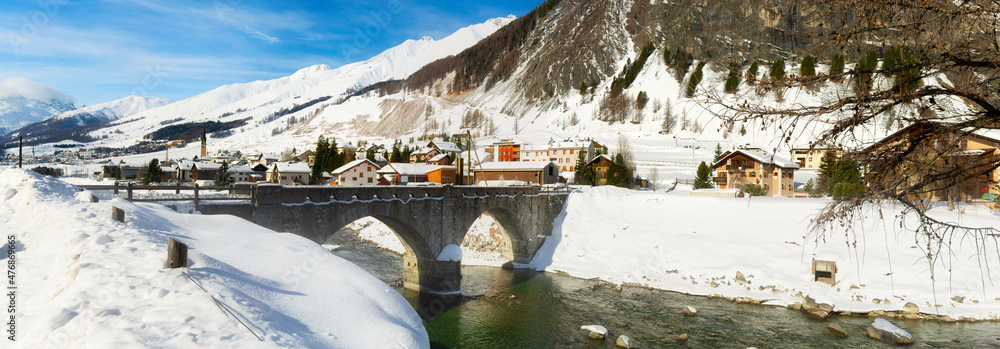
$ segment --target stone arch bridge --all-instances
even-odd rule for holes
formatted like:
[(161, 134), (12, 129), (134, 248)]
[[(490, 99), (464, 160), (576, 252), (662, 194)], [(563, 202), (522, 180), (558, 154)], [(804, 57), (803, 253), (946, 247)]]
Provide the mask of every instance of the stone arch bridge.
[(321, 244), (337, 231), (356, 220), (370, 216), (384, 223), (394, 231), (406, 247), (404, 258), (404, 288), (428, 293), (449, 293), (461, 290), (460, 262), (438, 261), (438, 256), (448, 244), (461, 245), (472, 225), (483, 213), (488, 213), (497, 221), (504, 239), (504, 256), (517, 264), (529, 262), (553, 230), (553, 225), (567, 198), (567, 192), (549, 192), (536, 187), (493, 187), (471, 186), (420, 187), (394, 186), (358, 187), (341, 187), (257, 185), (252, 196), (252, 205), (198, 205), (203, 214), (235, 214), (274, 230), (292, 232)]

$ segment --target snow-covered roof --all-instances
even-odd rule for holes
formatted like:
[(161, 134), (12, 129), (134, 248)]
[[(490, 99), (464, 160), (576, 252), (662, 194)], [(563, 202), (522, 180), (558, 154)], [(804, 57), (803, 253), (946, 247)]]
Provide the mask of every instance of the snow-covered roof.
[(589, 162), (588, 161), (588, 165), (595, 163), (600, 161), (600, 159), (605, 159), (610, 162), (611, 162), (615, 161), (609, 156), (605, 154), (600, 154), (602, 155), (597, 156)]
[(459, 152), (461, 151), (454, 142), (433, 141), (427, 145), (430, 146), (432, 144), (441, 151), (446, 152)]
[(239, 165), (231, 167), (229, 171), (235, 173), (253, 173), (256, 171), (253, 171), (251, 167), (246, 165)]
[(377, 164), (367, 159), (361, 158), (363, 159), (358, 159), (350, 162), (330, 172), (331, 176), (335, 176), (343, 173), (361, 164), (366, 163), (373, 165), (376, 169), (381, 168)]
[(730, 152), (713, 165), (714, 167), (737, 154), (741, 154), (763, 164), (768, 165), (772, 164), (779, 167), (793, 169), (798, 169), (800, 166), (784, 158), (765, 151), (751, 151), (740, 149)]
[(427, 161), (431, 162), (435, 162), (440, 161), (444, 159), (450, 155), (443, 153), (441, 154), (436, 155)]
[(377, 173), (382, 174), (392, 174), (407, 175), (411, 176), (416, 175), (425, 175), (430, 172), (442, 168), (447, 168), (458, 169), (453, 166), (447, 166), (418, 163), (391, 163), (380, 169)]
[(477, 171), (481, 170), (486, 171), (541, 171), (542, 170), (551, 164), (554, 165), (551, 161), (523, 161), (519, 162), (486, 162), (477, 166), (472, 170)]
[(554, 142), (549, 145), (549, 149), (573, 149), (586, 148), (590, 146), (590, 141), (566, 141), (562, 142)]
[(311, 173), (311, 169), (307, 163), (301, 162), (285, 162), (283, 163), (276, 163), (272, 166), (271, 171), (277, 169), (278, 172), (289, 173)]
[(221, 165), (222, 164), (218, 164), (210, 162), (194, 161), (186, 160), (182, 160), (176, 167), (183, 170), (191, 170), (192, 166), (196, 165), (198, 169), (203, 171), (212, 170), (218, 170)]

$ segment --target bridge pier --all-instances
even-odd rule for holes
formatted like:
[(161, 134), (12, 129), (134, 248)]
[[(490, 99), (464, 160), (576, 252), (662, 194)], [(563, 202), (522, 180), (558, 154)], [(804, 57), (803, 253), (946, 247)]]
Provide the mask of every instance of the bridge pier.
[(407, 253), (403, 255), (404, 261), (404, 270), (403, 285), (404, 289), (416, 291), (423, 293), (443, 294), (460, 293), (462, 289), (461, 286), (461, 262), (444, 262), (425, 258), (421, 258), (411, 253)]

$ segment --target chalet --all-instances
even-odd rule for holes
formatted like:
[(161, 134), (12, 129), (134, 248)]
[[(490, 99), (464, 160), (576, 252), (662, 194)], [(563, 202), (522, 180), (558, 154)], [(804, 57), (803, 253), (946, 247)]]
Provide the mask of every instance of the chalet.
[(717, 175), (713, 180), (718, 188), (723, 189), (735, 188), (742, 189), (744, 185), (753, 184), (759, 185), (766, 190), (768, 196), (781, 196), (792, 197), (794, 193), (794, 171), (799, 169), (799, 165), (795, 164), (790, 161), (766, 152), (744, 150), (740, 149), (735, 151), (728, 151), (712, 166)]
[[(949, 198), (993, 201), (1000, 193), (997, 186), (991, 185), (1000, 179), (1000, 171), (994, 168), (1000, 153), (1000, 129), (957, 129), (945, 123), (931, 122), (924, 121), (912, 124), (881, 140), (861, 152), (863, 156), (873, 157), (873, 153), (894, 153), (903, 149), (912, 148), (908, 154), (904, 154), (906, 167), (887, 170), (882, 168), (883, 173), (876, 173), (874, 169), (868, 168), (865, 176), (869, 186), (879, 187), (880, 180), (905, 185), (921, 180), (929, 173), (950, 170), (975, 169), (993, 169), (984, 174), (968, 178), (954, 186), (948, 183), (932, 184), (928, 186), (928, 193), (920, 196), (934, 201)], [(870, 158), (866, 161), (873, 164), (878, 159)], [(919, 165), (930, 163), (930, 168)]]
[(338, 145), (337, 152), (342, 155), (344, 159), (357, 159), (358, 147), (353, 146), (350, 142), (342, 145)]
[(210, 161), (217, 164), (222, 164), (223, 162), (227, 162), (231, 164), (238, 160), (234, 157), (227, 154), (218, 154), (210, 157)]
[(444, 166), (451, 165), (452, 159), (449, 154), (438, 154), (433, 157), (428, 159), (427, 162), (429, 164), (439, 165)]
[(230, 168), (231, 176), (235, 182), (250, 182), (252, 183), (266, 180), (265, 179), (268, 171), (267, 167), (261, 164), (256, 164), (252, 166), (246, 165), (237, 165)]
[(410, 154), (410, 160), (409, 158), (410, 163), (422, 163), (431, 158), (442, 153), (438, 150), (433, 148), (425, 148), (427, 147), (415, 151)]
[(841, 153), (837, 150), (832, 148), (814, 148), (810, 149), (809, 147), (796, 147), (791, 149), (790, 153), (792, 161), (799, 165), (801, 169), (818, 170), (823, 156), (828, 152), (832, 152), (834, 156), (839, 157)]
[(331, 185), (356, 185), (361, 186), (378, 184), (378, 171), (381, 167), (373, 161), (366, 159), (359, 159), (350, 162), (336, 169), (330, 173)]
[(184, 182), (215, 180), (215, 174), (222, 165), (209, 162), (181, 161), (177, 167), (175, 176), (178, 182)]
[(109, 160), (107, 163), (102, 166), (101, 177), (104, 178), (114, 178), (116, 170), (121, 170), (121, 179), (135, 179), (139, 172), (141, 166), (132, 164), (126, 164), (123, 160), (117, 163)]
[(295, 155), (295, 160), (299, 162), (304, 162), (308, 164), (309, 166), (313, 166), (315, 162), (315, 153), (311, 150), (306, 150), (306, 151), (296, 156)]
[[(613, 160), (608, 156), (603, 154), (596, 157), (586, 165), (592, 169), (593, 169), (594, 177), (594, 181), (593, 185), (601, 186), (606, 185), (607, 181), (607, 174), (613, 162)], [(581, 182), (577, 181), (578, 185)]]
[(311, 169), (306, 163), (300, 162), (279, 162), (273, 164), (268, 173), (266, 180), (269, 182), (284, 185), (308, 185), (311, 180)]
[(537, 184), (549, 184), (558, 182), (559, 174), (559, 169), (556, 164), (550, 161), (522, 161), (520, 162), (493, 162), (483, 163), (472, 169), (475, 183), (479, 183), (485, 181), (520, 181)]
[(410, 163), (417, 163), (426, 162), (430, 159), (438, 155), (443, 154), (457, 153), (461, 151), (458, 146), (451, 142), (437, 141), (429, 141), (424, 147), (410, 154)]
[(278, 162), (278, 156), (274, 154), (258, 154), (260, 155), (255, 155), (250, 158), (250, 164), (262, 164), (269, 167), (273, 165), (274, 163)]
[(457, 178), (457, 167), (451, 166), (442, 166), (429, 164), (397, 163), (390, 163), (376, 172), (385, 180), (382, 182), (390, 185), (406, 185), (412, 183), (425, 183), (454, 184)]

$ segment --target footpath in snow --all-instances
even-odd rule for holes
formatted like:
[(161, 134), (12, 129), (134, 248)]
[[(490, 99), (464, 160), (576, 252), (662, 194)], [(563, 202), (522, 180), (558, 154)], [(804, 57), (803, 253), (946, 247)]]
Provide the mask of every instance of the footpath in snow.
[[(559, 271), (583, 278), (598, 278), (618, 284), (631, 284), (698, 295), (721, 295), (729, 297), (749, 297), (775, 305), (791, 305), (808, 295), (820, 302), (834, 305), (836, 311), (862, 312), (903, 310), (904, 304), (910, 302), (918, 306), (921, 313), (996, 320), (1000, 311), (1000, 271), (996, 246), (985, 247), (967, 239), (954, 238), (949, 256), (942, 256), (935, 268), (936, 281), (932, 283), (929, 265), (911, 230), (913, 223), (901, 225), (895, 216), (902, 210), (889, 203), (870, 210), (864, 220), (847, 229), (830, 232), (818, 244), (809, 229), (810, 219), (830, 200), (756, 197), (751, 199), (696, 196), (683, 189), (668, 193), (632, 191), (613, 187), (589, 187), (573, 191), (551, 234), (529, 266), (538, 270)], [(977, 227), (1000, 227), (1000, 214), (980, 206), (964, 205), (961, 213), (948, 211), (946, 205), (929, 211), (936, 219)], [(836, 285), (812, 281), (811, 265), (813, 258), (837, 262)], [(979, 256), (994, 262), (989, 269), (981, 268)], [(857, 240), (856, 249), (847, 242)], [(879, 209), (885, 219), (879, 219)]]
[[(13, 241), (13, 251), (4, 243), (2, 257), (6, 266), (13, 262), (16, 267), (16, 347), (86, 347), (105, 348), (155, 346), (172, 347), (236, 347), (429, 348), (428, 336), (417, 313), (398, 293), (352, 263), (335, 256), (313, 242), (292, 234), (276, 233), (235, 217), (179, 214), (156, 204), (133, 204), (120, 199), (90, 203), (90, 194), (60, 180), (17, 169), (0, 170), (0, 223), (5, 237)], [(189, 268), (164, 269), (168, 236), (189, 245)], [(112, 205), (124, 209), (126, 216), (124, 224), (111, 219)], [(182, 274), (186, 271), (197, 285)]]

